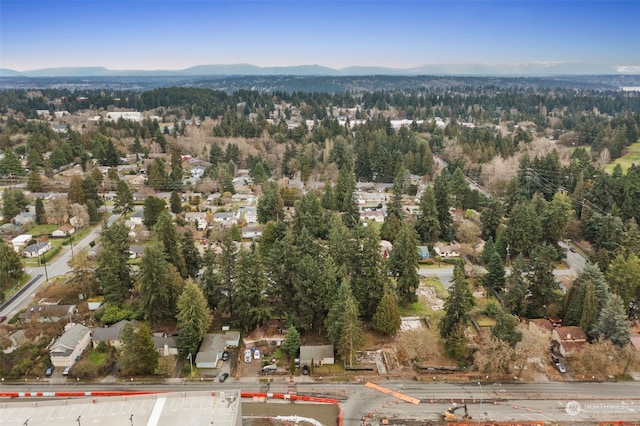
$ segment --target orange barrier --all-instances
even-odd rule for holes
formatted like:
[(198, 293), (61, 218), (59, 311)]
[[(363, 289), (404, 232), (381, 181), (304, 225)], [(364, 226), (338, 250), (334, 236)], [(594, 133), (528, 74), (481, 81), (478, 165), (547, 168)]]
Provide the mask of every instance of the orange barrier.
[(375, 384), (370, 382), (366, 382), (365, 386), (370, 388), (384, 393), (389, 394), (397, 398), (416, 405), (420, 404), (420, 400), (416, 398), (409, 396)]

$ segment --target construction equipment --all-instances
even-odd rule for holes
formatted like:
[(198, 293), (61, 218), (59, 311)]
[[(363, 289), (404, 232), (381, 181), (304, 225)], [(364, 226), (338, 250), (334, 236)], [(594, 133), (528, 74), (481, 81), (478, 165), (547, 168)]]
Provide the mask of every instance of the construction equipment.
[(443, 413), (443, 419), (446, 420), (456, 420), (457, 418), (455, 414), (456, 411), (462, 408), (464, 408), (464, 414), (462, 418), (462, 419), (469, 420), (473, 418), (468, 414), (467, 406), (465, 403), (464, 405), (449, 407), (446, 412)]

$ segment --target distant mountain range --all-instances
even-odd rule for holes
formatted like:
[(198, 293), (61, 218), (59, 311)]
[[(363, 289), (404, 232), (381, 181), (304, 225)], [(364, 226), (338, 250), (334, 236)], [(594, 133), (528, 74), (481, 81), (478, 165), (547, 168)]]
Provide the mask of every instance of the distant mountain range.
[(0, 67), (0, 77), (151, 77), (174, 76), (276, 76), (356, 76), (389, 75), (411, 76), (420, 75), (481, 76), (528, 76), (593, 75), (605, 75), (640, 74), (640, 66), (616, 66), (560, 62), (547, 63), (543, 62), (496, 65), (472, 64), (437, 64), (405, 69), (397, 68), (355, 66), (339, 69), (335, 69), (318, 65), (308, 65), (277, 67), (261, 67), (248, 64), (210, 65), (201, 65), (179, 70), (111, 70), (104, 67), (75, 67), (47, 68), (21, 72)]

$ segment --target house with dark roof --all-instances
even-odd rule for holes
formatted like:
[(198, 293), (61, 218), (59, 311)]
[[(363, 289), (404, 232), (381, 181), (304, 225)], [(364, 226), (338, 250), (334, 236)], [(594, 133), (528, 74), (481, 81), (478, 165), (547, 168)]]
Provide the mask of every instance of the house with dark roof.
[(328, 364), (334, 364), (335, 359), (334, 356), (334, 345), (320, 345), (314, 346), (308, 345), (300, 346), (300, 365), (305, 365), (303, 364), (311, 365), (312, 361), (317, 366)]
[(139, 327), (137, 321), (122, 320), (107, 327), (93, 328), (91, 339), (93, 347), (96, 348), (101, 343), (117, 348), (121, 347), (121, 342), (120, 338), (123, 330), (127, 324), (131, 324), (135, 328)]
[(559, 326), (561, 327), (554, 328), (552, 332), (552, 343), (558, 350), (562, 356), (566, 356), (572, 352), (582, 349), (587, 342), (587, 337), (582, 328), (575, 326)]
[(24, 312), (20, 313), (19, 318), (22, 321), (28, 323), (34, 321), (43, 323), (44, 322), (56, 322), (62, 319), (66, 319), (70, 321), (76, 309), (76, 305), (31, 305)]
[(54, 342), (49, 349), (51, 362), (55, 367), (66, 367), (70, 366), (78, 359), (89, 344), (91, 339), (90, 329), (84, 325), (69, 323), (65, 328), (63, 335)]
[(40, 256), (52, 248), (51, 242), (47, 241), (45, 242), (39, 242), (32, 244), (28, 246), (22, 250), (22, 256), (30, 258), (38, 257)]

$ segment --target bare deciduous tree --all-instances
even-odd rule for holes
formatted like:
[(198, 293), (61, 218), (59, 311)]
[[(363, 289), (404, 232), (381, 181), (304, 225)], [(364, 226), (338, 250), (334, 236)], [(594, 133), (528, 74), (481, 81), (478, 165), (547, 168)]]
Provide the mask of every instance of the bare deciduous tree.
[(74, 220), (75, 224), (73, 225), (81, 229), (85, 227), (89, 224), (89, 217), (87, 207), (88, 206), (75, 203), (69, 206), (69, 213), (72, 218), (76, 218)]

